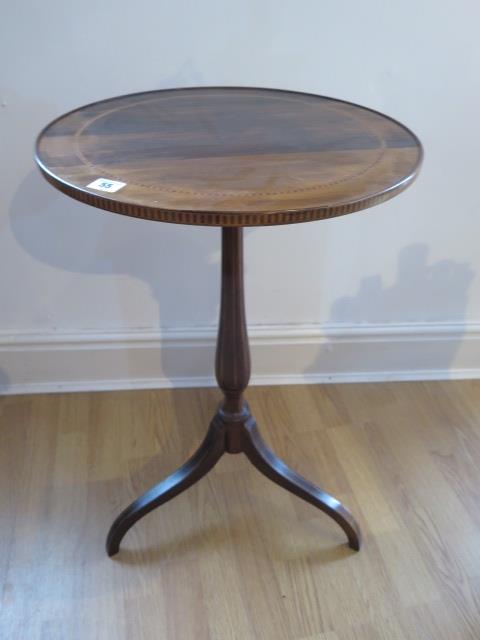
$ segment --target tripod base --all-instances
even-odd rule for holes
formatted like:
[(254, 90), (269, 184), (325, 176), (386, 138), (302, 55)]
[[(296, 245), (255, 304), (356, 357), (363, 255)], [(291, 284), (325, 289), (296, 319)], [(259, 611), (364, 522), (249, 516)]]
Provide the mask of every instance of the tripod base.
[(107, 540), (107, 551), (110, 556), (118, 552), (120, 543), (126, 533), (140, 518), (185, 490), (206, 474), (216, 463), (223, 453), (244, 453), (255, 467), (271, 480), (320, 509), (336, 521), (345, 532), (350, 547), (359, 551), (360, 543), (359, 527), (350, 513), (342, 504), (291, 469), (270, 450), (263, 440), (248, 406), (242, 395), (248, 385), (250, 374), (250, 358), (245, 309), (243, 277), (243, 229), (234, 227), (223, 227), (222, 232), (222, 258), (220, 318), (217, 342), (215, 369), (217, 381), (224, 395), (224, 401), (213, 418), (204, 441), (190, 459), (176, 471), (136, 500), (121, 513), (111, 527)]
[(177, 470), (137, 499), (120, 514), (111, 526), (107, 539), (106, 547), (108, 555), (112, 556), (118, 552), (121, 541), (129, 529), (146, 514), (190, 487), (212, 469), (223, 453), (244, 453), (255, 467), (269, 479), (323, 511), (337, 522), (346, 534), (349, 546), (356, 551), (360, 549), (361, 537), (359, 527), (350, 512), (337, 500), (291, 469), (271, 451), (262, 438), (255, 421), (245, 401), (239, 413), (225, 412), (223, 408), (219, 408), (212, 421), (204, 440), (194, 455)]

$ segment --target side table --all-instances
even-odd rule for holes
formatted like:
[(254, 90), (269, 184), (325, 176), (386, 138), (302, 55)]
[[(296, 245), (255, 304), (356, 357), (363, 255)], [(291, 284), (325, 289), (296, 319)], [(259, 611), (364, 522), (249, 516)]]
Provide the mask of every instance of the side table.
[(291, 469), (270, 450), (262, 438), (243, 395), (250, 378), (250, 360), (244, 300), (243, 269), (243, 227), (314, 221), (352, 213), (390, 199), (411, 184), (418, 173), (422, 158), (422, 147), (415, 135), (400, 123), (373, 110), (347, 102), (311, 94), (271, 89), (232, 87), (199, 87), (153, 91), (118, 97), (84, 106), (54, 120), (38, 135), (35, 158), (45, 178), (60, 191), (91, 206), (121, 214), (155, 221), (222, 227), (221, 303), (216, 355), (216, 378), (224, 397), (197, 452), (176, 471), (129, 505), (113, 522), (106, 541), (108, 555), (115, 555), (126, 532), (143, 516), (191, 486), (207, 473), (224, 453), (244, 453), (253, 465), (271, 480), (325, 512), (341, 526), (352, 549), (360, 549), (360, 530), (351, 513), (338, 501)]

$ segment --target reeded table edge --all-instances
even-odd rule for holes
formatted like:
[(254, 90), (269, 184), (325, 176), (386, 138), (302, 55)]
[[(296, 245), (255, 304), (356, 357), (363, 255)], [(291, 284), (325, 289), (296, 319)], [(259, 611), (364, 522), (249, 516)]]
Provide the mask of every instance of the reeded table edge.
[(218, 212), (165, 209), (114, 200), (87, 192), (78, 187), (66, 183), (50, 172), (36, 159), (40, 169), (47, 181), (64, 194), (81, 202), (100, 209), (123, 215), (152, 221), (191, 225), (230, 227), (266, 226), (307, 222), (338, 217), (373, 207), (392, 198), (407, 188), (416, 179), (421, 163), (421, 157), (414, 173), (389, 189), (365, 198), (332, 206), (326, 206), (314, 208), (282, 210), (267, 212)]
[[(48, 123), (37, 136), (35, 144), (35, 160), (42, 174), (48, 182), (61, 192), (74, 199), (94, 207), (122, 215), (153, 221), (190, 225), (233, 227), (267, 226), (308, 222), (342, 216), (372, 207), (388, 200), (400, 193), (413, 183), (417, 177), (423, 161), (423, 147), (417, 136), (401, 122), (381, 112), (349, 101), (311, 93), (272, 88), (224, 85), (226, 86), (207, 86), (181, 87), (132, 93), (92, 102), (65, 113)], [(310, 96), (330, 100), (357, 107), (376, 114), (393, 122), (408, 132), (418, 145), (418, 160), (411, 173), (399, 182), (384, 190), (374, 193), (363, 198), (332, 205), (326, 205), (311, 208), (285, 209), (270, 211), (236, 211), (212, 212), (207, 210), (167, 209), (160, 207), (152, 207), (132, 202), (123, 202), (112, 199), (105, 195), (95, 194), (76, 185), (72, 185), (55, 174), (44, 165), (39, 156), (39, 144), (44, 132), (56, 122), (70, 114), (102, 102), (114, 101), (119, 98), (158, 93), (162, 91), (177, 91), (215, 89), (227, 89), (239, 90), (258, 90)]]

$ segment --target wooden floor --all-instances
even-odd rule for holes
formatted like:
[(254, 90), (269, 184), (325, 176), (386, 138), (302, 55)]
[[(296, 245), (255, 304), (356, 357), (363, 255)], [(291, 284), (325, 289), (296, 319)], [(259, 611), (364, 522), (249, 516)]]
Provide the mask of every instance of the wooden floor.
[(266, 480), (241, 455), (224, 457), (213, 471), (197, 485), (145, 518), (127, 534), (120, 554), (111, 560), (104, 553), (104, 539), (112, 519), (131, 499), (179, 465), (199, 442), (219, 398), (216, 390), (178, 390), (15, 396), (0, 398), (0, 638), (7, 640), (143, 640), (254, 640), (480, 640), (480, 381), (252, 388), (247, 397), (267, 442), (292, 466), (343, 501), (361, 522), (365, 542), (360, 554), (347, 548), (343, 532), (325, 515)]

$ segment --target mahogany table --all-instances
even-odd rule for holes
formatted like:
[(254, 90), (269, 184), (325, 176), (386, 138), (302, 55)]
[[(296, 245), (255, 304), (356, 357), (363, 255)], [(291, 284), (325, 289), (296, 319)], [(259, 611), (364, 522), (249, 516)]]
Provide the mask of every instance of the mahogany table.
[(87, 204), (120, 214), (164, 222), (222, 227), (222, 264), (220, 317), (216, 355), (216, 378), (224, 397), (199, 448), (187, 462), (128, 506), (112, 524), (106, 543), (108, 555), (117, 553), (123, 536), (140, 518), (188, 488), (208, 472), (224, 453), (245, 453), (252, 464), (268, 478), (325, 512), (343, 528), (351, 548), (360, 549), (360, 530), (352, 515), (342, 504), (291, 469), (265, 445), (243, 394), (249, 382), (250, 363), (243, 290), (243, 227), (308, 222), (352, 213), (390, 199), (411, 184), (419, 171), (423, 149), (414, 134), (398, 122), (375, 111), (354, 104), (317, 95), (270, 89), (227, 87), (198, 87), (155, 91), (122, 96), (84, 106), (56, 119), (43, 130), (37, 139), (36, 160), (45, 178), (60, 191)]

